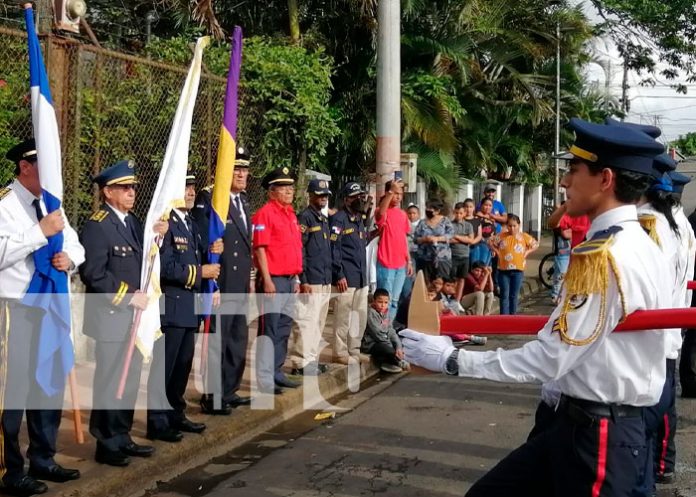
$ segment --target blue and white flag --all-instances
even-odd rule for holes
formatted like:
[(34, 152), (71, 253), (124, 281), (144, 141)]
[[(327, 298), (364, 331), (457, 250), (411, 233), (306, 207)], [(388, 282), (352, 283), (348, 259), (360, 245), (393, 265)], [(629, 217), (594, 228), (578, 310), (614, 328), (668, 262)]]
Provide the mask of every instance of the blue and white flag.
[[(34, 252), (35, 271), (23, 302), (25, 305), (42, 308), (45, 312), (41, 326), (38, 348), (36, 380), (48, 397), (62, 392), (67, 376), (75, 363), (71, 335), (69, 280), (66, 272), (56, 270), (51, 263), (52, 257), (63, 250), (63, 233), (58, 233), (48, 239), (49, 244)], [(44, 203), (48, 213), (61, 209), (63, 194), (61, 151), (57, 121), (38, 37), (35, 29), (33, 9), (29, 7), (24, 10), (28, 39), (32, 118), (37, 154), (39, 176)]]

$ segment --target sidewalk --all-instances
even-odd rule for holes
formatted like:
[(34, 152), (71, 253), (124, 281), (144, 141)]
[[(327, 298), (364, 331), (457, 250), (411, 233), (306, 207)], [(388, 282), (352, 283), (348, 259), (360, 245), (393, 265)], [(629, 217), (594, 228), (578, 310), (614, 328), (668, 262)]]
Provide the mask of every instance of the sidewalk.
[[(94, 460), (95, 442), (89, 433), (89, 412), (82, 412), (82, 424), (86, 442), (81, 446), (75, 442), (73, 428), (73, 412), (65, 409), (59, 435), (57, 462), (67, 467), (80, 469), (82, 476), (79, 480), (62, 484), (47, 482), (49, 489), (48, 495), (70, 497), (123, 497), (140, 494), (156, 486), (157, 481), (166, 481), (215, 457), (226, 453), (279, 424), (318, 404), (324, 399), (328, 401), (337, 396), (349, 393), (348, 366), (331, 364), (328, 372), (318, 377), (318, 394), (309, 394), (305, 397), (305, 388), (287, 389), (283, 395), (273, 397), (275, 401), (275, 408), (263, 410), (246, 407), (235, 409), (231, 416), (210, 416), (201, 414), (198, 402), (201, 394), (195, 389), (200, 377), (192, 373), (186, 398), (189, 404), (187, 415), (194, 421), (207, 423), (207, 429), (202, 435), (186, 434), (181, 442), (174, 444), (150, 441), (145, 438), (146, 424), (146, 411), (136, 411), (132, 437), (138, 443), (155, 445), (156, 451), (152, 458), (134, 458), (127, 468), (118, 468), (97, 464)], [(542, 257), (551, 251), (551, 239), (545, 236), (541, 241), (539, 249), (529, 257), (520, 298), (523, 298), (543, 288), (538, 279), (538, 266)], [(89, 401), (93, 363), (78, 365), (78, 389), (82, 402)], [(139, 405), (146, 405), (145, 397), (148, 368), (144, 365), (139, 396)], [(361, 382), (374, 376), (379, 372), (371, 364), (361, 366)], [(333, 317), (330, 313), (323, 340), (331, 344), (333, 330), (332, 321)], [(250, 385), (249, 365), (239, 395), (249, 395)], [(331, 361), (332, 350), (329, 345), (322, 353), (321, 360), (328, 365)], [(256, 323), (252, 322), (249, 328), (250, 343), (256, 336)], [(23, 451), (26, 451), (27, 441), (25, 436), (22, 440)], [(496, 299), (494, 313), (498, 312)], [(248, 357), (249, 364), (252, 358), (250, 351)], [(69, 390), (65, 396), (69, 400)]]
[[(187, 416), (194, 421), (206, 423), (207, 429), (200, 435), (187, 433), (180, 443), (153, 442), (145, 438), (146, 424), (146, 410), (137, 410), (131, 435), (136, 443), (154, 445), (157, 450), (151, 458), (132, 458), (129, 467), (119, 468), (99, 464), (94, 461), (95, 440), (89, 433), (89, 412), (82, 412), (82, 424), (86, 442), (79, 446), (75, 441), (73, 427), (73, 412), (65, 409), (59, 434), (57, 462), (66, 467), (80, 469), (82, 477), (78, 480), (62, 484), (46, 482), (49, 487), (48, 495), (71, 497), (122, 497), (141, 494), (157, 485), (157, 481), (166, 481), (217, 456), (224, 454), (307, 409), (330, 409), (330, 399), (358, 389), (358, 385), (349, 385), (348, 366), (330, 364), (332, 351), (329, 346), (322, 352), (321, 361), (330, 365), (329, 371), (315, 378), (318, 383), (311, 388), (286, 389), (282, 395), (269, 397), (276, 403), (272, 409), (253, 409), (246, 407), (234, 409), (231, 416), (210, 416), (201, 414), (198, 404), (200, 394), (195, 387), (198, 377), (192, 372), (186, 396), (188, 404)], [(79, 391), (83, 402), (88, 401), (92, 364), (78, 366)], [(247, 368), (239, 395), (250, 395), (250, 373), (251, 355), (249, 351)], [(148, 372), (144, 365), (139, 395), (139, 404), (144, 406)], [(379, 372), (373, 365), (361, 365), (361, 383)], [(331, 314), (324, 332), (324, 339), (331, 344), (333, 331)], [(256, 336), (256, 322), (249, 326), (250, 343)], [(23, 453), (28, 445), (25, 436), (21, 441)], [(66, 400), (71, 394), (67, 390)]]

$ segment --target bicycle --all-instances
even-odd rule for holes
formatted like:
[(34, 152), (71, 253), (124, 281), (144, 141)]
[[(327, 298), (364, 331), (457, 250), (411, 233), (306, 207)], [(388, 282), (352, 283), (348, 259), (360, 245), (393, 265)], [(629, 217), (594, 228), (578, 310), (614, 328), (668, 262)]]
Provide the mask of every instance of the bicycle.
[(541, 259), (538, 270), (538, 275), (542, 285), (548, 289), (552, 289), (553, 285), (553, 279), (555, 270), (554, 266), (556, 253), (552, 252), (552, 253), (547, 254)]

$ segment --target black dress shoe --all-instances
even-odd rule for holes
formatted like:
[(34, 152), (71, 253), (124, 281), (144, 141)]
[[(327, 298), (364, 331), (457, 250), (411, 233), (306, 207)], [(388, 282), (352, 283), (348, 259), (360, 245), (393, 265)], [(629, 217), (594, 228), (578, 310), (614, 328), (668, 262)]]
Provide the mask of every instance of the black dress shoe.
[(48, 489), (47, 485), (42, 482), (37, 480), (30, 476), (26, 475), (14, 482), (3, 485), (0, 489), (4, 494), (22, 497), (27, 497), (32, 495), (45, 493)]
[(168, 428), (163, 430), (153, 430), (147, 432), (147, 438), (151, 440), (158, 440), (166, 442), (175, 443), (181, 441), (183, 438), (183, 433), (176, 429), (172, 428)]
[(328, 371), (328, 365), (324, 364), (310, 364), (303, 368), (293, 368), (291, 372), (292, 375), (303, 376), (316, 376), (324, 373)]
[(194, 422), (186, 418), (185, 418), (177, 423), (176, 423), (175, 427), (182, 432), (195, 433), (199, 434), (203, 432), (206, 428), (206, 424)]
[(80, 478), (80, 471), (76, 469), (71, 469), (65, 468), (57, 464), (50, 466), (41, 468), (30, 466), (28, 473), (28, 475), (38, 480), (42, 480), (56, 482), (60, 483), (68, 481), (75, 480)]
[(201, 409), (203, 413), (211, 415), (230, 415), (232, 411), (232, 407), (223, 401), (220, 408), (214, 408), (213, 397), (203, 397), (200, 402)]
[(98, 448), (96, 452), (95, 458), (96, 462), (112, 466), (123, 467), (128, 466), (130, 462), (130, 458), (125, 454), (119, 450), (114, 451)]
[(127, 455), (137, 457), (150, 457), (154, 452), (154, 447), (145, 445), (140, 445), (135, 443), (131, 441), (131, 442), (120, 448), (121, 452)]
[(283, 377), (283, 378), (275, 380), (275, 385), (280, 387), (293, 388), (297, 388), (301, 386), (301, 383), (293, 381), (286, 377)]
[(230, 401), (226, 402), (230, 407), (235, 408), (241, 406), (250, 405), (251, 401), (251, 397), (244, 397), (234, 394)]

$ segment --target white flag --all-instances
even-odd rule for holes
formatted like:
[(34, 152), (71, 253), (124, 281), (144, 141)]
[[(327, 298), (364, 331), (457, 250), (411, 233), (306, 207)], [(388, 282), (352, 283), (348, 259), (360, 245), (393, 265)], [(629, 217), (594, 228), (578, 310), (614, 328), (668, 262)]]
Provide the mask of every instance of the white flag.
[(192, 62), (179, 101), (158, 181), (147, 216), (144, 232), (143, 259), (141, 278), (141, 289), (146, 292), (149, 298), (148, 307), (143, 311), (137, 333), (136, 345), (146, 360), (151, 358), (154, 342), (161, 335), (160, 311), (159, 300), (161, 295), (160, 284), (160, 264), (159, 247), (156, 233), (152, 230), (157, 221), (168, 218), (172, 208), (183, 206), (185, 191), (193, 111), (199, 87), (203, 49), (210, 44), (210, 37), (201, 37), (197, 41)]

